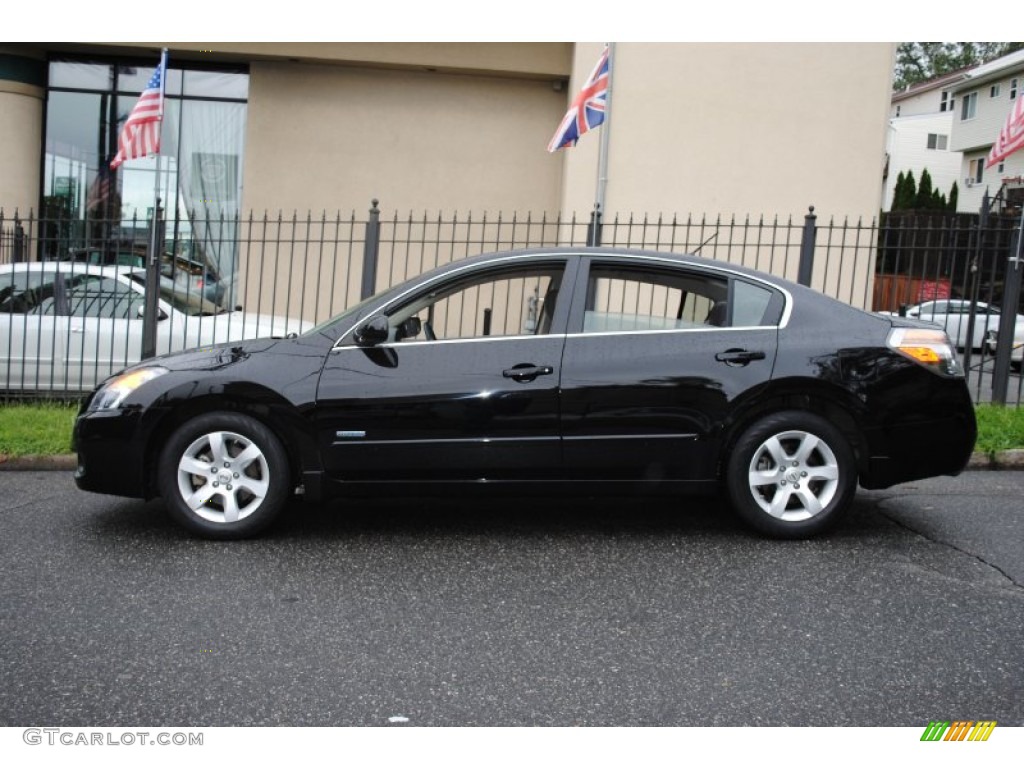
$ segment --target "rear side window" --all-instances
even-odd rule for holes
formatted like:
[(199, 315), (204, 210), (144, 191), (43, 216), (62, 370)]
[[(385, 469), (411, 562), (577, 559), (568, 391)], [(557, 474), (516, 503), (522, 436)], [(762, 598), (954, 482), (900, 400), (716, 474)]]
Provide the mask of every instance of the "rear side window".
[(751, 283), (737, 279), (733, 283), (732, 302), (732, 326), (741, 327), (773, 326), (779, 323), (783, 307), (783, 303), (781, 295), (763, 285)]
[(584, 333), (617, 332), (686, 329), (726, 323), (725, 312), (727, 308), (728, 283), (725, 279), (682, 270), (634, 268), (595, 264), (590, 270), (582, 329)]
[(595, 264), (590, 267), (582, 329), (584, 333), (703, 329), (714, 328), (777, 326), (780, 321), (786, 304), (782, 293), (758, 282), (686, 268), (605, 265)]
[(19, 272), (0, 276), (0, 313), (13, 314), (28, 314), (40, 316), (55, 316), (55, 272)]

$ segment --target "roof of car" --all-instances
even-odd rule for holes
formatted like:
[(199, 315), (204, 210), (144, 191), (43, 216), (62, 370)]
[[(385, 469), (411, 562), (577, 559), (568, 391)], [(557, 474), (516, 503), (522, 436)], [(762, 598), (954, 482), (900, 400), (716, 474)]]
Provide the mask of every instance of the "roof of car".
[(128, 274), (141, 271), (143, 268), (124, 265), (93, 265), (70, 261), (45, 261), (41, 262), (22, 262), (0, 265), (0, 271), (9, 272), (30, 272), (52, 270), (62, 272), (86, 273), (106, 275)]

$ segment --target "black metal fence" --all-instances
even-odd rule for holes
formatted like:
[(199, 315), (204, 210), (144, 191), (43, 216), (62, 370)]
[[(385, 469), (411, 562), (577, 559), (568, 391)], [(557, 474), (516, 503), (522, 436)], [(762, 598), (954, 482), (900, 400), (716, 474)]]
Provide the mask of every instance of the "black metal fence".
[[(964, 354), (975, 399), (1021, 403), (1020, 362), (994, 379), (997, 346), (991, 345), (1007, 287), (1008, 266), (1018, 215), (933, 215), (887, 214), (869, 222), (817, 215), (812, 207), (804, 217), (618, 215), (602, 221), (594, 215), (511, 214), (485, 215), (382, 214), (375, 200), (366, 214), (254, 215), (162, 222), (159, 236), (161, 295), (186, 309), (182, 317), (161, 324), (158, 354), (189, 344), (304, 328), (336, 314), (366, 295), (443, 264), (488, 251), (535, 247), (600, 245), (689, 253), (761, 270), (808, 284), (828, 295), (869, 311), (899, 312), (903, 306), (925, 319), (946, 324), (951, 336), (967, 332), (959, 326), (972, 317), (977, 346), (965, 344)], [(75, 392), (89, 389), (98, 377), (133, 361), (141, 353), (128, 326), (140, 325), (134, 295), (105, 294), (83, 278), (84, 284), (37, 292), (33, 310), (0, 295), (0, 355), (0, 388), (9, 391)], [(149, 240), (149, 222), (6, 215), (0, 210), (0, 266), (19, 261), (72, 262), (61, 270), (85, 276), (88, 265), (121, 265), (142, 270)], [(73, 330), (57, 321), (50, 330), (53, 363), (46, 372), (13, 363), (32, 343), (24, 328), (32, 313), (71, 317), (97, 314), (112, 338), (77, 344)], [(74, 368), (57, 360), (72, 353), (111, 359)], [(967, 300), (968, 315), (936, 311), (948, 300)], [(1012, 332), (998, 340), (1010, 348)]]

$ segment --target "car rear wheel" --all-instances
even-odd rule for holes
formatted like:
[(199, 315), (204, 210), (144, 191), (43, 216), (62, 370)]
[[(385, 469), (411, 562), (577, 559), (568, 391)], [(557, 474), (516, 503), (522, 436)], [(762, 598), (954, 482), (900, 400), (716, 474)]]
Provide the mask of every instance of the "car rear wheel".
[(289, 471), (286, 454), (280, 440), (261, 422), (246, 415), (227, 412), (204, 414), (189, 421), (174, 432), (161, 454), (158, 476), (160, 491), (172, 518), (193, 532), (211, 538), (231, 539), (252, 536), (266, 528), (286, 505), (289, 494)]
[(847, 440), (837, 428), (816, 414), (800, 411), (788, 411), (766, 416), (748, 428), (741, 436), (728, 459), (726, 481), (729, 498), (737, 514), (747, 523), (762, 533), (779, 538), (803, 538), (819, 533), (834, 525), (848, 507), (855, 492), (857, 477), (855, 456)]

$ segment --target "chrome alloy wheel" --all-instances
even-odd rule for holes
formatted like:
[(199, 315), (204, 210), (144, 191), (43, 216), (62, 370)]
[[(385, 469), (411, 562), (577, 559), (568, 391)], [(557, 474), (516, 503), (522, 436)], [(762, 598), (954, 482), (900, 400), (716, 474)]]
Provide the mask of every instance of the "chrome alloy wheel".
[(806, 431), (792, 430), (779, 433), (766, 439), (754, 452), (749, 466), (748, 483), (754, 501), (767, 513), (773, 517), (788, 522), (797, 522), (810, 519), (818, 515), (831, 503), (839, 488), (840, 476), (839, 464), (833, 451), (822, 439)]
[(253, 441), (237, 433), (225, 431), (217, 431), (200, 436), (187, 447), (179, 460), (177, 473), (178, 489), (185, 504), (198, 516), (213, 523), (234, 523), (247, 517), (258, 509), (268, 494), (270, 483), (270, 473), (266, 457)]

